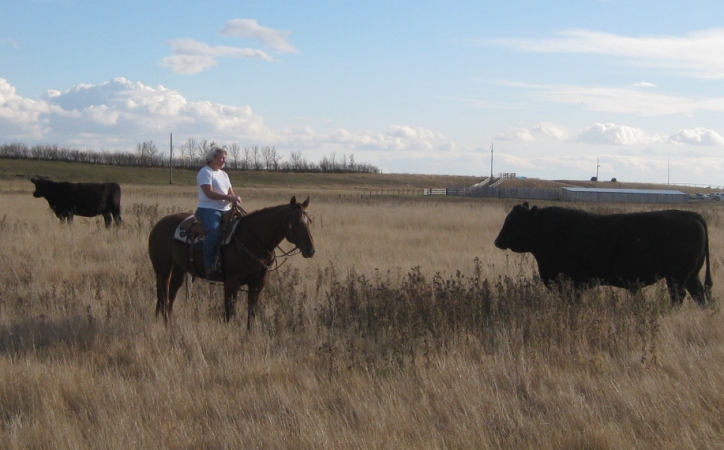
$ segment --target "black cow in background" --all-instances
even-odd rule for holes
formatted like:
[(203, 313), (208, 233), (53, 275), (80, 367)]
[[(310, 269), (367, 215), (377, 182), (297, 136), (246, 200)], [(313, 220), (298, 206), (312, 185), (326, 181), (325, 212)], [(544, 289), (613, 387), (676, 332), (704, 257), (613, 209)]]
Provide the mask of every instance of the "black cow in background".
[(74, 215), (86, 217), (94, 217), (98, 215), (103, 215), (106, 227), (110, 227), (113, 219), (118, 226), (121, 222), (121, 187), (116, 183), (83, 183), (55, 182), (43, 177), (31, 178), (35, 186), (35, 191), (32, 195), (36, 198), (44, 197), (60, 221), (72, 223)]
[[(536, 259), (541, 279), (549, 287), (562, 276), (568, 278), (578, 287), (599, 283), (636, 291), (640, 287), (650, 285), (663, 278), (667, 284), (672, 303), (681, 303), (687, 291), (700, 306), (709, 302), (712, 283), (709, 264), (708, 232), (707, 225), (702, 216), (694, 212), (674, 210), (605, 215), (599, 215), (577, 210), (557, 207), (531, 208), (527, 202), (514, 207), (505, 220), (503, 227), (495, 241), (496, 247), (520, 253), (531, 252)], [(699, 272), (706, 261), (705, 288), (699, 280)]]

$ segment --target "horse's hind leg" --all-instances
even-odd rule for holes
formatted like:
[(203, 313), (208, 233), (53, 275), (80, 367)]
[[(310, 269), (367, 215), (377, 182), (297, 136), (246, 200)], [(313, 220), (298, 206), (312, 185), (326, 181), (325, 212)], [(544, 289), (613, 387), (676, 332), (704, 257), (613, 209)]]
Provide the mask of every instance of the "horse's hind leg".
[(176, 297), (177, 293), (185, 278), (185, 272), (177, 266), (172, 266), (170, 273), (157, 274), (157, 295), (156, 316), (162, 313), (165, 324), (170, 321), (172, 311), (173, 303)]
[(156, 279), (157, 300), (156, 311), (156, 318), (159, 314), (163, 314), (164, 322), (168, 322), (168, 318), (169, 318), (167, 313), (168, 307), (167, 305), (169, 296), (169, 288), (170, 274), (158, 274), (157, 272)]
[(170, 280), (169, 287), (168, 300), (166, 306), (166, 310), (167, 320), (170, 320), (171, 315), (174, 302), (179, 289), (182, 285), (185, 279), (185, 271), (178, 267), (179, 266), (174, 266), (172, 270)]

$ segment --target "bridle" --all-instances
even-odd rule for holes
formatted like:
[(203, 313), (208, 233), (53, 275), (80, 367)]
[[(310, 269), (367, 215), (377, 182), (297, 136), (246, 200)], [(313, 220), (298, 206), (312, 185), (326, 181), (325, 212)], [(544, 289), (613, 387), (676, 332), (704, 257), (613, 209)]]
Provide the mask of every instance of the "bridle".
[[(274, 249), (265, 251), (270, 254), (271, 261), (268, 265), (263, 263), (261, 259), (245, 246), (234, 233), (233, 236), (233, 241), (237, 249), (244, 252), (260, 265), (265, 271), (270, 272), (276, 271), (285, 264), (290, 257), (302, 253), (297, 243), (295, 247), (288, 251), (284, 251), (278, 244)], [(293, 229), (292, 216), (296, 211), (290, 210), (287, 216), (287, 225), (290, 231)], [(263, 242), (253, 231), (249, 230), (252, 236), (257, 242), (261, 243), (262, 247), (265, 249), (268, 247)], [(305, 217), (308, 223), (311, 223), (311, 219), (306, 211), (299, 210), (300, 214)], [(248, 214), (239, 206), (234, 207), (239, 211), (242, 217)], [(284, 258), (280, 263), (279, 258)], [(281, 253), (277, 254), (278, 249)]]

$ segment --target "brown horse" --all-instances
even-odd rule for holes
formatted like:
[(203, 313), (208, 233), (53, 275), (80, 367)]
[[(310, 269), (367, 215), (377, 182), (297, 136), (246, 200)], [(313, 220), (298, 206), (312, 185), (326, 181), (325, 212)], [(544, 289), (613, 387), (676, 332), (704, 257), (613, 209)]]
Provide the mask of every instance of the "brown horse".
[[(315, 254), (314, 242), (310, 232), (311, 219), (306, 212), (310, 198), (299, 204), (293, 196), (290, 203), (258, 210), (243, 217), (234, 231), (229, 244), (222, 247), (221, 255), (224, 290), (225, 318), (227, 322), (234, 316), (236, 296), (242, 285), (248, 285), (248, 308), (247, 329), (251, 329), (255, 314), (255, 307), (259, 296), (266, 283), (269, 270), (276, 258), (275, 249), (285, 238), (299, 249), (306, 259)], [(188, 245), (175, 241), (174, 234), (179, 224), (192, 215), (186, 212), (163, 217), (152, 229), (149, 236), (149, 255), (157, 278), (157, 298), (156, 315), (162, 314), (166, 323), (170, 320), (174, 301), (187, 273), (203, 278), (204, 273), (202, 249), (196, 248), (191, 251)]]

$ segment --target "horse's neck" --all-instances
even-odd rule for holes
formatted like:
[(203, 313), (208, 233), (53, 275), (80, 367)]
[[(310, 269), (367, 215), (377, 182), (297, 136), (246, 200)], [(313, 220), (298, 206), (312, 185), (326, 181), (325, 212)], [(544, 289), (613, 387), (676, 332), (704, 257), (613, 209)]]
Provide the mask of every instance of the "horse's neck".
[(287, 218), (284, 208), (285, 204), (281, 206), (265, 209), (251, 214), (246, 217), (248, 230), (253, 238), (260, 240), (267, 249), (273, 249), (278, 246), (285, 237), (284, 222)]

